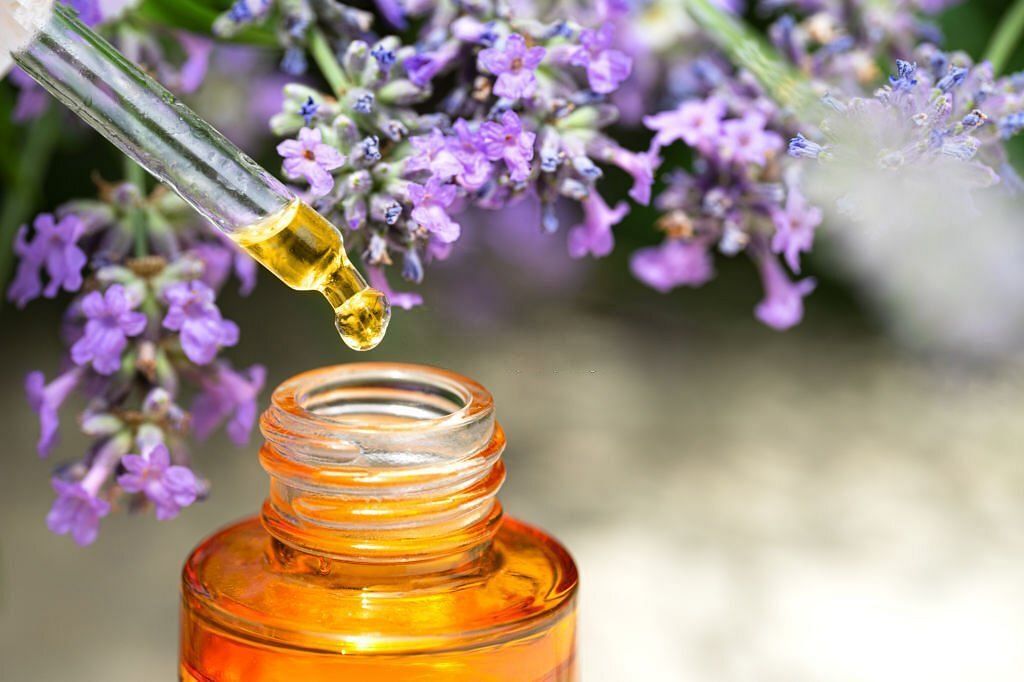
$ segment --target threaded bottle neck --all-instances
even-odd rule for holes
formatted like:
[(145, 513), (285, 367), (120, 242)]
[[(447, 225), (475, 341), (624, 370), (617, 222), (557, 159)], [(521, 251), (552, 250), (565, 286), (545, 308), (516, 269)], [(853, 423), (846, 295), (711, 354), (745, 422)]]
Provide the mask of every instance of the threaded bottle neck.
[(263, 508), (263, 524), (275, 538), (296, 550), (348, 561), (368, 564), (432, 562), (484, 548), (497, 530), (502, 512), (496, 496), (505, 476), (500, 457), (505, 445), (503, 432), (494, 419), (493, 399), (482, 386), (460, 375), (429, 367), (387, 363), (357, 363), (310, 371), (284, 382), (273, 394), (271, 407), (261, 417), (261, 429), (266, 441), (260, 453), (261, 463), (271, 477), (270, 494)]

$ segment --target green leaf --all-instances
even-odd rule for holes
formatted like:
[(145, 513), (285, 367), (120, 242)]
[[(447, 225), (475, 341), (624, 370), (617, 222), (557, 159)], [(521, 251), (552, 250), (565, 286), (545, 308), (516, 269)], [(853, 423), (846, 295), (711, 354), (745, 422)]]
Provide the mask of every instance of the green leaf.
[[(207, 3), (202, 0), (144, 0), (135, 10), (136, 15), (144, 19), (168, 26), (200, 34), (211, 34), (213, 24), (217, 17), (229, 7), (230, 3), (216, 1)], [(272, 31), (265, 27), (251, 25), (232, 38), (231, 41), (258, 45), (277, 46), (277, 41)]]

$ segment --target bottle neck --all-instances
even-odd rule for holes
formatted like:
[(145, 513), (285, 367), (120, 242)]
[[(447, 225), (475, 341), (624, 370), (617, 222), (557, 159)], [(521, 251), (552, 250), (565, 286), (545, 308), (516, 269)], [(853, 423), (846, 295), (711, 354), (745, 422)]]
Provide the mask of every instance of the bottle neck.
[(270, 493), (261, 513), (264, 525), (273, 538), (298, 551), (358, 564), (401, 564), (427, 567), (465, 561), (484, 550), (497, 531), (502, 512), (496, 496), (506, 474), (500, 458), (505, 445), (504, 433), (494, 419), (493, 400), (483, 387), (461, 376), (433, 368), (387, 363), (359, 363), (311, 371), (285, 382), (274, 393), (271, 407), (261, 416), (261, 429), (266, 441), (260, 453), (261, 463), (270, 476)]

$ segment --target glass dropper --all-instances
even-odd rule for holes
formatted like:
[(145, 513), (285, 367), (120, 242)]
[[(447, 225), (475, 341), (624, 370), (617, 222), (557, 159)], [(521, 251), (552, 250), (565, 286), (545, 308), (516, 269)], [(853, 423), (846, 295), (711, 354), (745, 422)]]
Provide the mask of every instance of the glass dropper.
[(14, 62), (69, 108), (159, 180), (168, 185), (215, 226), (293, 289), (321, 291), (335, 310), (337, 328), (346, 344), (357, 350), (371, 350), (384, 337), (391, 311), (385, 295), (369, 286), (345, 253), (341, 233), (270, 174), (77, 18), (73, 10), (58, 4), (45, 14), (46, 4), (30, 0), (0, 0), (0, 35)]

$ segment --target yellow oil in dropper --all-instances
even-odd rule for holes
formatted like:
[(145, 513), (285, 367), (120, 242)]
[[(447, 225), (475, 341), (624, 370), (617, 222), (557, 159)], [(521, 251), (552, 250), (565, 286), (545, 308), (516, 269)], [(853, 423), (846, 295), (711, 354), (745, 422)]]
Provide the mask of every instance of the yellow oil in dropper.
[(280, 211), (255, 224), (230, 234), (236, 243), (294, 290), (320, 291), (328, 300), (335, 312), (335, 326), (344, 341), (351, 349), (362, 351), (374, 348), (384, 337), (390, 317), (389, 302), (383, 293), (369, 287), (348, 258), (340, 231), (305, 203), (297, 198)]

